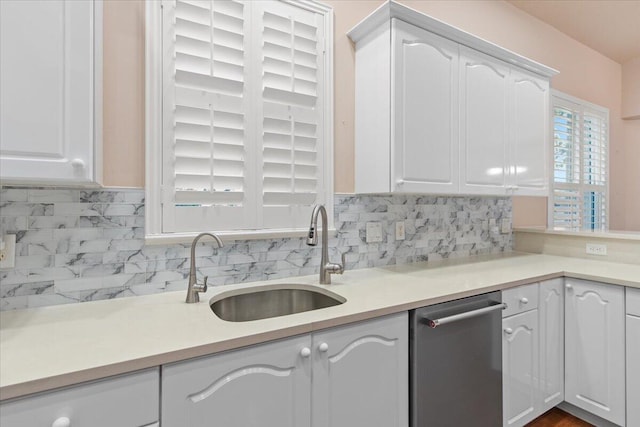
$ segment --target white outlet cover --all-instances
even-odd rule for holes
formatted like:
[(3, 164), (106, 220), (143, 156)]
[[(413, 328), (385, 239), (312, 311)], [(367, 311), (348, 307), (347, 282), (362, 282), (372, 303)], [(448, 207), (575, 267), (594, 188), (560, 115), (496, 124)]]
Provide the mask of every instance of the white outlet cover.
[(382, 224), (379, 222), (367, 222), (366, 225), (366, 242), (371, 243), (382, 242)]
[(400, 222), (396, 222), (396, 233), (395, 231), (396, 236), (396, 240), (404, 240), (405, 238), (405, 225), (404, 221), (398, 221)]
[(587, 243), (586, 246), (586, 253), (588, 254), (600, 256), (606, 256), (607, 254), (607, 245), (603, 244)]
[(4, 259), (0, 263), (0, 269), (9, 269), (15, 267), (15, 257), (16, 235), (14, 234), (10, 234), (2, 236), (2, 240), (4, 244), (4, 248), (2, 250), (4, 253)]

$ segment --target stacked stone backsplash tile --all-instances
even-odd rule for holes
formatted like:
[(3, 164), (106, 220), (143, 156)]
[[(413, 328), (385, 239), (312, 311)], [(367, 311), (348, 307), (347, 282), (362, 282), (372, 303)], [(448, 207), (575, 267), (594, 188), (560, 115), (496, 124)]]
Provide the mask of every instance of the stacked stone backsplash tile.
[[(0, 310), (7, 310), (123, 297), (186, 289), (186, 279), (189, 268), (189, 244), (144, 245), (144, 191), (139, 189), (104, 189), (100, 190), (24, 188), (0, 188), (0, 233), (16, 234), (16, 268), (0, 271)], [(347, 269), (389, 265), (512, 250), (512, 233), (500, 233), (501, 220), (511, 221), (511, 199), (504, 197), (452, 197), (409, 195), (336, 195), (335, 200), (335, 218), (336, 236), (330, 238), (330, 259), (338, 261), (340, 252), (347, 252)], [(209, 275), (209, 284), (221, 285), (318, 273), (321, 249), (306, 246), (304, 238), (231, 241), (219, 250), (209, 243), (203, 243), (197, 250), (198, 275)], [(383, 230), (383, 242), (366, 244), (366, 222), (380, 222)], [(405, 221), (406, 239), (395, 241), (395, 223)]]

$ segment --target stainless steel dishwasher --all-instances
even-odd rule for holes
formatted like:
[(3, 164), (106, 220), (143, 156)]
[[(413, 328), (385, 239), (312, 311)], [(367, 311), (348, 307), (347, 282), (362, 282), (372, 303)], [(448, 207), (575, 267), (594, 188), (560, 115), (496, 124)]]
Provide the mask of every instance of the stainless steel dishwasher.
[(412, 427), (497, 427), (502, 425), (502, 362), (501, 339), (501, 311), (506, 305), (501, 302), (501, 292), (494, 292), (412, 310), (410, 316), (410, 407)]

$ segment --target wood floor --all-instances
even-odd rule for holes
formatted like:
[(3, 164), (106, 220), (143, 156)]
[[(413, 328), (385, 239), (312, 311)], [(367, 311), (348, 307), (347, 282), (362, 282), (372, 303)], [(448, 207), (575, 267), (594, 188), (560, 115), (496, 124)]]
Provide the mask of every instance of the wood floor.
[(592, 424), (588, 423), (573, 416), (557, 408), (553, 408), (527, 425), (525, 427), (592, 427)]

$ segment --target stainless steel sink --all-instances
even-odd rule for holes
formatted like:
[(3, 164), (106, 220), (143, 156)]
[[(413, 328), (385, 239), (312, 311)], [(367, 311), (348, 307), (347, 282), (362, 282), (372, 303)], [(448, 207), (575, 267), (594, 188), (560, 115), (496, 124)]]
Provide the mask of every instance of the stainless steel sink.
[(235, 322), (239, 322), (270, 318), (335, 306), (346, 302), (345, 298), (327, 290), (307, 285), (297, 284), (279, 284), (255, 288), (250, 288), (222, 293), (210, 299), (210, 306), (212, 310), (220, 319)]

